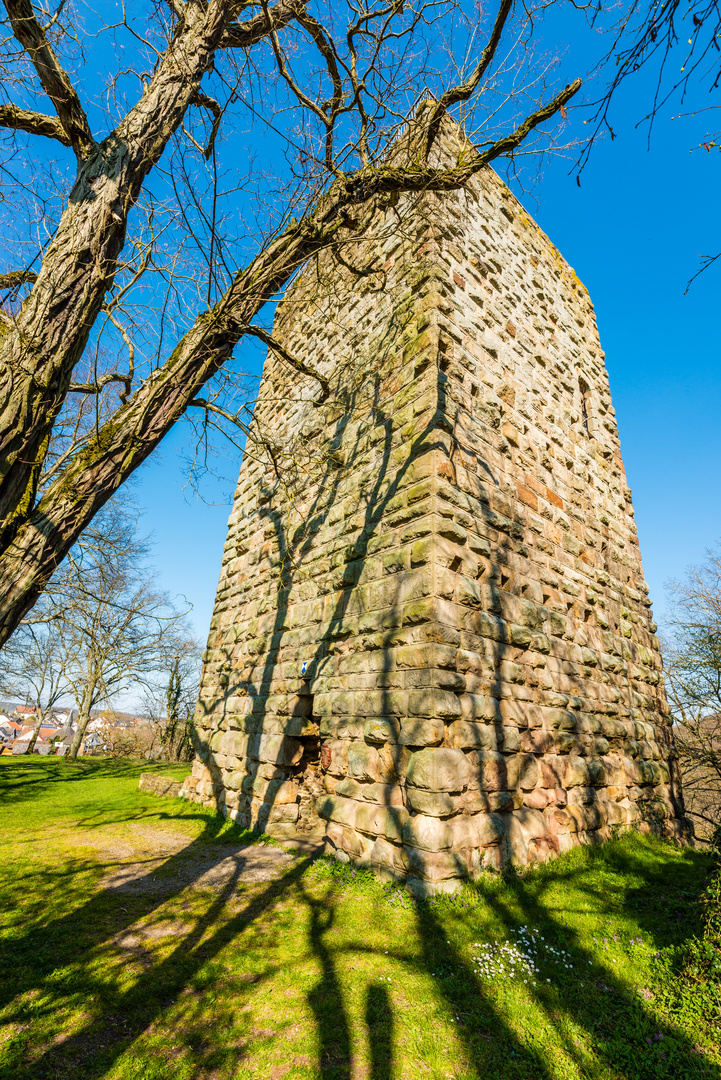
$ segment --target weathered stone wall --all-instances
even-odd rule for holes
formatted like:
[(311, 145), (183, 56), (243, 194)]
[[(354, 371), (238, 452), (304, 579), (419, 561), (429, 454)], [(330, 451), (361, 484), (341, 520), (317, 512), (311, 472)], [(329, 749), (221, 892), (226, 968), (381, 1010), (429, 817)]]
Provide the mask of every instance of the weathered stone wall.
[(455, 196), (406, 198), (378, 210), (362, 242), (308, 268), (279, 311), (274, 333), (291, 354), (325, 372), (334, 389), (326, 404), (315, 406), (320, 387), (273, 354), (266, 359), (254, 432), (241, 469), (208, 644), (198, 714), (199, 753), (186, 792), (276, 836), (321, 835), (343, 856), (404, 878), (418, 890), (447, 889), (485, 865), (520, 864), (611, 835), (612, 827), (640, 826), (682, 836), (684, 821), (658, 650), (593, 306), (581, 281), (490, 168)]

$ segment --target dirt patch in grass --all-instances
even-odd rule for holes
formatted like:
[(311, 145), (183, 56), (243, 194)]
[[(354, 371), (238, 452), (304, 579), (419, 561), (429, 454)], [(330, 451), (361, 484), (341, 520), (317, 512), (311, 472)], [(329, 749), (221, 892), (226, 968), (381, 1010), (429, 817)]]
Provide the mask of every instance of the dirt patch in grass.
[(188, 842), (188, 837), (179, 833), (131, 825), (121, 839), (109, 841), (107, 836), (85, 838), (100, 860), (108, 869), (97, 887), (122, 894), (143, 895), (174, 895), (183, 889), (218, 890), (232, 887), (271, 881), (292, 864), (295, 856), (282, 848), (235, 843), (198, 845)]

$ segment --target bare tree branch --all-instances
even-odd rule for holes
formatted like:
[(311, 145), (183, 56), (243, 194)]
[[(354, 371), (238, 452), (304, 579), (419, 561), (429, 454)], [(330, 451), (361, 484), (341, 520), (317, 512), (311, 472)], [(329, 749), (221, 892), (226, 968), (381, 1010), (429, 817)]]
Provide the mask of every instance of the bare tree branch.
[(245, 22), (228, 25), (220, 42), (220, 48), (246, 49), (260, 41), (272, 31), (277, 31), (290, 23), (304, 10), (307, 0), (280, 0), (273, 7), (267, 9)]
[(34, 283), (37, 279), (37, 274), (29, 270), (18, 270), (9, 272), (5, 274), (0, 274), (0, 291), (7, 291), (15, 289), (24, 284)]
[(125, 387), (125, 394), (129, 395), (131, 387), (132, 378), (128, 375), (124, 375), (117, 372), (112, 372), (103, 376), (94, 382), (82, 383), (72, 383), (69, 388), (69, 393), (99, 394), (103, 388), (114, 382), (122, 383)]
[(212, 153), (216, 137), (222, 118), (223, 113), (220, 105), (213, 99), (204, 94), (197, 93), (191, 104), (207, 109), (213, 115), (213, 123), (208, 143), (203, 153), (206, 159), (210, 157)]
[(250, 436), (250, 431), (246, 423), (241, 420), (238, 412), (232, 413), (213, 402), (211, 402), (204, 398), (194, 398), (188, 403), (188, 407), (195, 407), (200, 408), (207, 412), (211, 412), (221, 417), (239, 428), (246, 436)]
[(14, 34), (27, 53), (34, 66), (44, 90), (55, 106), (60, 124), (79, 159), (85, 159), (95, 146), (95, 141), (92, 135), (86, 115), (77, 93), (65, 71), (60, 64), (46, 37), (45, 32), (35, 16), (31, 0), (5, 0), (5, 5)]
[(270, 334), (261, 328), (254, 325), (249, 325), (243, 328), (243, 332), (257, 338), (262, 341), (288, 364), (300, 373), (316, 380), (321, 386), (321, 396), (313, 402), (317, 406), (326, 401), (330, 394), (330, 385), (327, 379), (319, 372), (306, 364), (291, 354)]
[(509, 14), (513, 5), (513, 0), (502, 0), (496, 18), (491, 36), (470, 78), (463, 83), (448, 89), (442, 96), (433, 110), (429, 122), (424, 155), (424, 161), (427, 159), (438, 133), (443, 116), (454, 105), (468, 100), (476, 90), (495, 55)]
[(54, 139), (66, 146), (71, 146), (71, 140), (58, 118), (24, 109), (12, 104), (0, 105), (0, 126), (10, 129), (24, 131), (29, 134), (38, 135)]

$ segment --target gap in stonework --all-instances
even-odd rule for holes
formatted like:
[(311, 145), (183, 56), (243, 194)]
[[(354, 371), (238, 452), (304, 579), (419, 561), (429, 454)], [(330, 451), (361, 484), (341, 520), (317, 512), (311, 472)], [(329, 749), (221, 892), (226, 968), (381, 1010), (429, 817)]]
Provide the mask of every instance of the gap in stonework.
[(303, 747), (301, 760), (291, 769), (289, 778), (297, 782), (299, 790), (299, 812), (296, 830), (300, 833), (314, 832), (321, 824), (316, 807), (317, 800), (323, 792), (323, 784), (321, 756), (320, 721), (314, 714), (314, 697), (310, 689), (309, 680), (303, 679), (299, 696), (303, 716), (307, 718), (303, 734), (298, 737)]

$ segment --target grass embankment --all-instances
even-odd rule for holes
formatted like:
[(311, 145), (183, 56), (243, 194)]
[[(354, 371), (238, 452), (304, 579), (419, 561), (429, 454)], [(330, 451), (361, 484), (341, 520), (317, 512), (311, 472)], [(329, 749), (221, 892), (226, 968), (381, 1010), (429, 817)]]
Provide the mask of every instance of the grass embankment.
[[(242, 867), (256, 849), (240, 848), (229, 875), (206, 873), (242, 846), (243, 835), (205, 811), (176, 799), (157, 799), (136, 790), (140, 766), (100, 760), (71, 762), (0, 760), (0, 833), (3, 837), (0, 1073), (3, 1077), (213, 1080), (236, 1077), (396, 1080), (423, 1077), (539, 1079), (721, 1078), (718, 1000), (708, 982), (679, 979), (692, 937), (700, 932), (701, 898), (713, 865), (710, 856), (631, 835), (600, 849), (577, 851), (535, 871), (507, 878), (490, 875), (458, 896), (425, 903), (334, 863), (298, 857), (279, 864), (274, 881), (244, 881)], [(184, 770), (162, 766), (158, 771), (180, 777)]]

